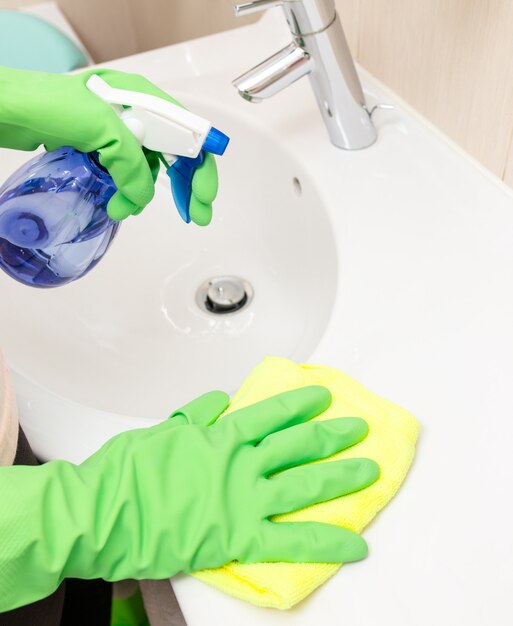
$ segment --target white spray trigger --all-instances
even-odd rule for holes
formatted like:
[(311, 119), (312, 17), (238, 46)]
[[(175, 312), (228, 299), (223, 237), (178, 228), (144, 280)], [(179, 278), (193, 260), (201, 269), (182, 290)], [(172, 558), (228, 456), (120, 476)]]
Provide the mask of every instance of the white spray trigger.
[(157, 151), (169, 156), (173, 155), (194, 158), (198, 156), (212, 126), (209, 121), (182, 108), (162, 98), (138, 92), (113, 88), (98, 75), (91, 75), (86, 84), (87, 88), (106, 103), (110, 104), (141, 145), (150, 150)]

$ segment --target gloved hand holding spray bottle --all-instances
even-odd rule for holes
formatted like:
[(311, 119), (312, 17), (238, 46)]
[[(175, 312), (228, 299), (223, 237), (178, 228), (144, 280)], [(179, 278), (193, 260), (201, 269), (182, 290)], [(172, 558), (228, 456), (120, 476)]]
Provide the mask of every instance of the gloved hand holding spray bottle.
[[(82, 277), (100, 261), (118, 231), (120, 223), (108, 216), (107, 206), (117, 189), (113, 179), (101, 163), (101, 156), (96, 152), (85, 153), (71, 147), (61, 147), (34, 158), (12, 175), (0, 189), (0, 265), (10, 276), (27, 285), (44, 288), (60, 286)], [(178, 212), (186, 224), (191, 221), (190, 209), (193, 176), (208, 154), (223, 155), (229, 141), (228, 137), (211, 126), (210, 122), (163, 98), (154, 95), (112, 87), (96, 73), (87, 79), (86, 87), (99, 98), (111, 106), (142, 147), (155, 155), (165, 164)]]

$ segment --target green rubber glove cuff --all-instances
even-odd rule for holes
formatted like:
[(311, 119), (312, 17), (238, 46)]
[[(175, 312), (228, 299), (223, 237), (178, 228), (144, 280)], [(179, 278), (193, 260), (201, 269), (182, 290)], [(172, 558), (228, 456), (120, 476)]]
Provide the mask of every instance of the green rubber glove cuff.
[[(89, 510), (94, 510), (97, 501), (91, 502), (90, 497), (94, 492), (89, 483), (84, 483), (77, 474), (77, 467), (65, 462), (52, 462), (39, 467), (20, 467), (0, 468), (0, 492), (4, 501), (0, 518), (0, 613), (17, 608), (45, 597), (54, 591), (66, 576), (67, 564), (75, 544), (81, 536), (89, 537), (90, 533), (88, 526)], [(220, 391), (214, 391), (203, 395), (173, 413), (163, 425), (166, 429), (186, 425), (208, 425), (214, 423), (229, 405), (229, 395)], [(86, 513), (83, 517), (69, 506), (68, 490), (73, 490), (73, 503), (77, 501), (85, 507)], [(80, 520), (86, 521), (87, 532), (81, 527)], [(55, 524), (55, 511), (59, 511), (59, 523)], [(71, 515), (71, 519), (61, 516), (61, 512)]]

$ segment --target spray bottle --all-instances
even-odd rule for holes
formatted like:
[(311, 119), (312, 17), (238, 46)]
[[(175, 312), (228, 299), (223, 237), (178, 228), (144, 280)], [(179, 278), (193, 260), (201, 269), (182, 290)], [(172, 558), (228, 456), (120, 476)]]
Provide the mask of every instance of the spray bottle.
[[(102, 259), (119, 229), (120, 223), (110, 219), (106, 210), (108, 202), (117, 189), (107, 171), (100, 164), (97, 153), (82, 153), (71, 147), (63, 147), (35, 157), (14, 173), (0, 188), (0, 267), (13, 278), (29, 286), (44, 288), (61, 286), (84, 276)], [(189, 207), (193, 175), (204, 159), (204, 151), (222, 156), (230, 139), (211, 125), (208, 121), (164, 99), (146, 94), (113, 88), (97, 75), (92, 75), (86, 86), (100, 98), (111, 105), (141, 145), (158, 153), (171, 180), (171, 187), (178, 212), (185, 222), (190, 223)]]

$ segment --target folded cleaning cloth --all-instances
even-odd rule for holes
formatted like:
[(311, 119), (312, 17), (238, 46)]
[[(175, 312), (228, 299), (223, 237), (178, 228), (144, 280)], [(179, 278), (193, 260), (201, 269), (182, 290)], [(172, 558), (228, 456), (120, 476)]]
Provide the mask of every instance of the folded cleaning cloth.
[[(299, 365), (282, 358), (269, 357), (256, 367), (242, 385), (224, 415), (281, 392), (309, 385), (322, 385), (330, 390), (333, 399), (330, 408), (315, 419), (324, 420), (339, 417), (361, 417), (369, 424), (369, 433), (365, 440), (350, 448), (333, 456), (328, 460), (361, 457), (373, 458), (380, 465), (381, 475), (377, 482), (362, 491), (309, 507), (290, 514), (275, 516), (275, 520), (326, 522), (360, 532), (393, 497), (404, 479), (413, 459), (419, 428), (417, 420), (405, 410), (379, 397), (334, 368), (311, 365)], [(312, 564), (266, 563), (246, 565), (233, 562), (223, 567), (194, 573), (197, 578), (229, 594), (259, 606), (287, 609), (297, 604), (334, 574), (342, 564), (316, 563)]]

